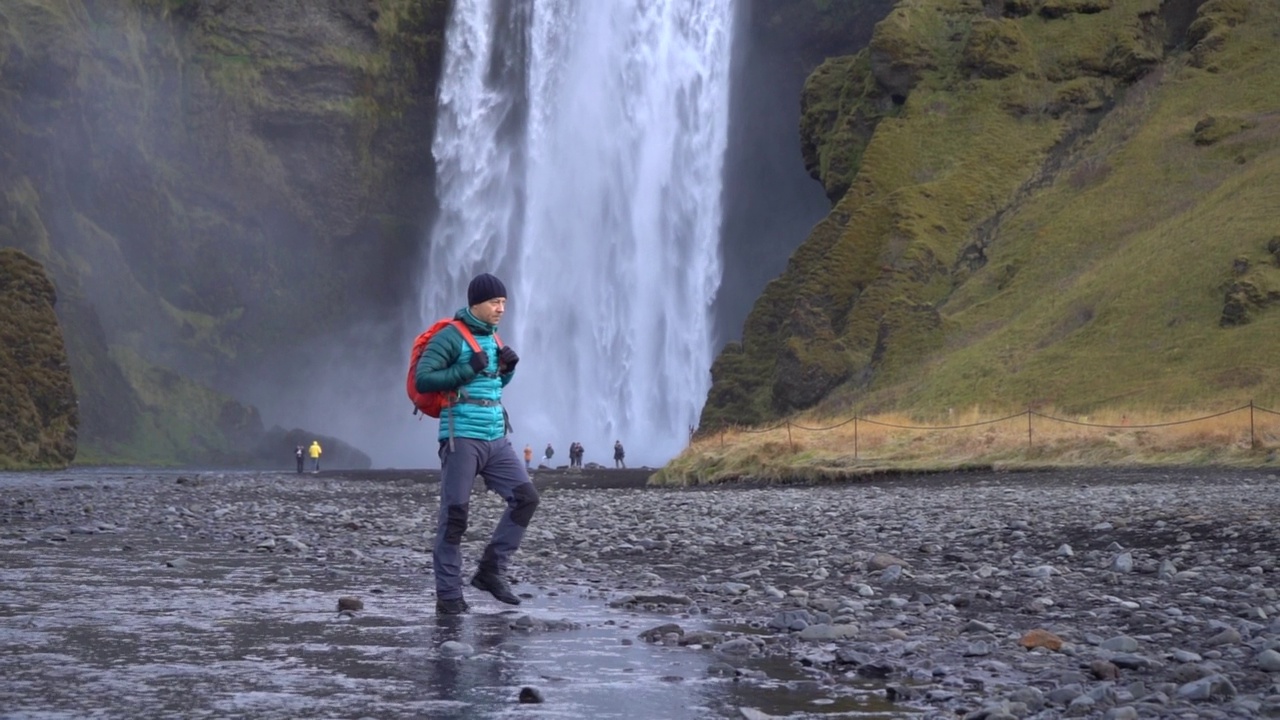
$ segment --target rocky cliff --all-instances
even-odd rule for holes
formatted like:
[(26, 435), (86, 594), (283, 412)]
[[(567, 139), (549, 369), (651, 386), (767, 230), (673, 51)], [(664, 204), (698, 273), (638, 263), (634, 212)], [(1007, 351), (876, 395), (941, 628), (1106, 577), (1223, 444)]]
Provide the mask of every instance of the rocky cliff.
[(754, 423), (817, 405), (831, 411), (896, 409), (927, 414), (955, 406), (1018, 407), (1043, 403), (1077, 411), (1125, 403), (1150, 407), (1280, 398), (1280, 374), (1262, 360), (1277, 351), (1280, 217), (1274, 188), (1280, 169), (1280, 119), (1273, 104), (1280, 88), (1274, 41), (1280, 34), (1280, 5), (1246, 0), (900, 0), (860, 54), (828, 59), (805, 83), (801, 125), (803, 158), (835, 204), (753, 307), (741, 343), (730, 344), (717, 360), (702, 424)]
[(330, 0), (312, 3), (262, 3), (251, 0), (13, 0), (0, 5), (0, 245), (20, 248), (46, 265), (63, 294), (59, 309), (81, 398), (82, 438), (89, 457), (104, 460), (201, 462), (223, 457), (261, 428), (255, 411), (213, 391), (231, 389), (280, 351), (402, 305), (412, 292), (411, 266), (430, 216), (433, 179), (429, 148), (447, 0)]
[(65, 467), (75, 458), (77, 423), (76, 397), (61, 330), (54, 310), (57, 300), (54, 286), (38, 263), (19, 250), (0, 248), (0, 469), (43, 467)]

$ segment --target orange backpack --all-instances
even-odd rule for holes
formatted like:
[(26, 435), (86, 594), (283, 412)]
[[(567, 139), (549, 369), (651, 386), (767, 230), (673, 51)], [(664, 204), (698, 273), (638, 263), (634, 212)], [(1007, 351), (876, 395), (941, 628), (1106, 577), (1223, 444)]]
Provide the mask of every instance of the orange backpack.
[[(483, 352), (473, 334), (464, 322), (455, 319), (445, 318), (435, 322), (425, 331), (418, 335), (412, 347), (406, 385), (407, 394), (414, 407), (414, 414), (422, 413), (433, 418), (439, 418), (443, 410), (452, 404), (457, 395), (457, 390), (435, 391), (421, 393), (416, 390), (416, 371), (420, 358), (431, 338), (445, 327), (451, 325), (455, 326), (475, 353)], [(501, 342), (495, 332), (495, 340), (501, 348)]]

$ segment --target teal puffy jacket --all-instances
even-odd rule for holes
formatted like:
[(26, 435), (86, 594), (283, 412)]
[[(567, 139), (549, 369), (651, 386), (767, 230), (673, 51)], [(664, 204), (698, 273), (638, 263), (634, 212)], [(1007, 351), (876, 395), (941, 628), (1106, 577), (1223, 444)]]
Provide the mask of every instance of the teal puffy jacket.
[(488, 358), (488, 365), (482, 373), (474, 373), (469, 363), (473, 350), (457, 328), (451, 325), (440, 330), (430, 339), (419, 360), (415, 373), (415, 384), (418, 392), (459, 390), (459, 395), (477, 402), (457, 402), (441, 412), (439, 438), (443, 441), (451, 437), (468, 438), (488, 441), (497, 440), (505, 435), (507, 426), (504, 410), (500, 403), (503, 388), (510, 382), (514, 372), (497, 374), (499, 345), (494, 335), (497, 327), (477, 319), (467, 307), (455, 313), (454, 318), (465, 323)]

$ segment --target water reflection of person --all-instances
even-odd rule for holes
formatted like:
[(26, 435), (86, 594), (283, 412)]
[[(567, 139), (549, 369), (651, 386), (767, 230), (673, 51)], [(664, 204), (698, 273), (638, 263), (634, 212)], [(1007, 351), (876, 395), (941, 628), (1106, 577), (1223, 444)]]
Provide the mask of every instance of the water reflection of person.
[[(428, 642), (430, 649), (423, 678), (424, 688), (430, 699), (463, 704), (455, 708), (433, 709), (429, 716), (434, 719), (445, 718), (461, 720), (474, 717), (481, 707), (513, 702), (521, 680), (517, 660), (510, 653), (519, 647), (516, 643), (499, 648), (513, 639), (514, 634), (507, 615), (462, 617), (457, 615), (437, 615)], [(465, 658), (443, 656), (440, 647), (450, 640), (471, 646), (476, 654)]]

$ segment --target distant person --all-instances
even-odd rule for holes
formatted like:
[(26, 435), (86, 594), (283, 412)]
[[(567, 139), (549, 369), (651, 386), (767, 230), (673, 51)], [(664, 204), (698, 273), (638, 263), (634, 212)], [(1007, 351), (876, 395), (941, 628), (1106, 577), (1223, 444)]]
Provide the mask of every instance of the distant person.
[(300, 444), (295, 446), (296, 472), (299, 474), (304, 473), (305, 457), (304, 447)]
[(318, 473), (320, 469), (320, 458), (323, 450), (317, 440), (314, 440), (309, 449), (309, 454), (313, 462), (313, 472)]
[(551, 443), (548, 443), (544, 451), (544, 456), (546, 464), (549, 466), (551, 465), (551, 461), (554, 455), (554, 449)]
[(575, 459), (576, 465), (580, 470), (583, 466), (583, 459), (585, 452), (584, 446), (580, 442), (575, 442)]
[(501, 401), (503, 389), (511, 380), (520, 357), (509, 347), (500, 346), (495, 332), (507, 305), (505, 285), (496, 277), (485, 272), (472, 279), (467, 290), (467, 306), (454, 314), (481, 350), (476, 353), (458, 325), (448, 325), (433, 335), (423, 351), (414, 374), (417, 392), (453, 392), (454, 400), (441, 411), (438, 436), (441, 465), (440, 503), (433, 555), (438, 615), (458, 615), (470, 610), (463, 596), (461, 543), (468, 525), (469, 504), (475, 477), (483, 476), (486, 487), (503, 498), (507, 506), (469, 584), (512, 606), (522, 603), (503, 577), (539, 503), (539, 496), (507, 435), (510, 429)]
[(626, 469), (625, 460), (625, 450), (620, 440), (616, 440), (614, 447), (614, 454), (615, 468), (619, 468)]
[(523, 453), (525, 462), (526, 472), (532, 469), (531, 465), (533, 456), (533, 452), (530, 445), (526, 444)]

